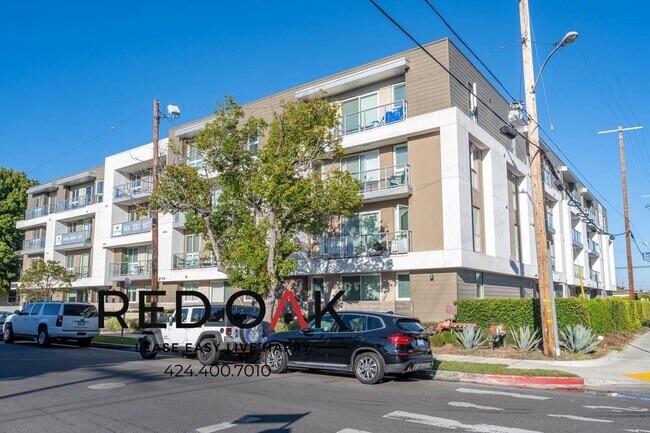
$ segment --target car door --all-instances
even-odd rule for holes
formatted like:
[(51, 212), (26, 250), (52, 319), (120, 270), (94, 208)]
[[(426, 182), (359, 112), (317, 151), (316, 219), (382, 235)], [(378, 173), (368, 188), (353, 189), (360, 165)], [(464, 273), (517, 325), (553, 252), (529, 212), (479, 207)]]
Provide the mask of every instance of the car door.
[(40, 314), (43, 304), (41, 303), (36, 303), (32, 309), (29, 316), (25, 316), (27, 317), (25, 325), (25, 329), (24, 334), (29, 335), (36, 336), (38, 332), (38, 327)]
[[(172, 321), (167, 323), (166, 328), (165, 336), (167, 341), (164, 342), (171, 344), (175, 343), (180, 345), (184, 345), (186, 338), (187, 328), (178, 328), (175, 319), (175, 312)], [(189, 308), (185, 307), (181, 309), (181, 322), (183, 323), (187, 322), (189, 312)]]
[(360, 314), (346, 314), (344, 313), (339, 315), (345, 326), (344, 328), (336, 327), (336, 331), (329, 334), (326, 339), (327, 343), (328, 362), (342, 366), (350, 364), (353, 352), (363, 343), (362, 335), (367, 329), (366, 324), (367, 316)]
[(29, 319), (29, 315), (34, 305), (35, 304), (29, 304), (18, 314), (13, 317), (11, 323), (12, 323), (12, 327), (14, 334), (25, 334), (26, 324)]
[(311, 322), (306, 330), (295, 331), (295, 337), (290, 339), (292, 355), (290, 359), (298, 365), (311, 366), (322, 366), (329, 363), (328, 359), (327, 340), (328, 335), (334, 332), (336, 323), (330, 313), (322, 316), (320, 328), (315, 328), (315, 322)]

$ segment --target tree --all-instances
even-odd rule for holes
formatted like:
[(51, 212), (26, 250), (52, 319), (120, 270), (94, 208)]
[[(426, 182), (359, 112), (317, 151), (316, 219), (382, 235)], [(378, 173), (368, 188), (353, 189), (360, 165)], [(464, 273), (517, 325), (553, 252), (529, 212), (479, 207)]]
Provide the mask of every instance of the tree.
[(36, 260), (31, 265), (23, 274), (20, 280), (20, 290), (21, 295), (25, 294), (28, 301), (34, 301), (38, 300), (45, 301), (51, 301), (55, 292), (67, 292), (71, 287), (71, 283), (76, 280), (75, 274), (70, 272), (58, 262), (50, 260), (46, 261), (40, 260)]
[(16, 222), (23, 219), (27, 203), (26, 190), (36, 183), (27, 177), (26, 173), (0, 167), (0, 295), (7, 293), (11, 282), (16, 280), (20, 272), (20, 261), (15, 252), (21, 249), (24, 233), (16, 228)]
[[(334, 217), (349, 216), (361, 206), (360, 181), (331, 164), (344, 155), (340, 140), (333, 132), (339, 123), (337, 107), (318, 95), (308, 101), (296, 100), (282, 103), (270, 122), (246, 116), (242, 107), (227, 95), (215, 111), (215, 119), (193, 138), (192, 144), (203, 156), (203, 169), (199, 171), (184, 164), (166, 166), (150, 202), (151, 206), (161, 212), (186, 212), (186, 227), (191, 231), (202, 234), (208, 241), (219, 270), (228, 274), (229, 281), (236, 287), (264, 295), (274, 288), (273, 308), (283, 281), (297, 268), (294, 256), (306, 243), (298, 241), (306, 235), (316, 235), (325, 232)], [(256, 143), (261, 136), (266, 136), (266, 144), (257, 149), (251, 149), (250, 143)], [(332, 167), (325, 173), (324, 166)]]

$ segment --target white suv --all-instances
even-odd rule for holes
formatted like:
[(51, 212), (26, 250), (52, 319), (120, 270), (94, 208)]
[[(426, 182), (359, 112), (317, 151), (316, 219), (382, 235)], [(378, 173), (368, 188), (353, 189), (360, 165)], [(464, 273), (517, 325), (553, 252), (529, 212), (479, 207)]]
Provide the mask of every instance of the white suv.
[(10, 344), (14, 342), (16, 338), (35, 338), (40, 348), (48, 345), (54, 340), (75, 340), (81, 348), (90, 346), (93, 337), (99, 336), (97, 310), (92, 304), (61, 302), (36, 302), (28, 305), (21, 311), (17, 311), (6, 319), (4, 326), (4, 342)]

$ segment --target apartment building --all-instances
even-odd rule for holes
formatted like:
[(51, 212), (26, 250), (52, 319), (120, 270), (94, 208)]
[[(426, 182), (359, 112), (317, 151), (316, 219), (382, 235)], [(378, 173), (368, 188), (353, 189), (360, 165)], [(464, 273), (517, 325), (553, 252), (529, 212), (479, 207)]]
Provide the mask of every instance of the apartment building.
[[(321, 291), (325, 300), (340, 289), (346, 291), (341, 307), (407, 313), (429, 321), (449, 317), (444, 308), (458, 298), (536, 296), (537, 267), (535, 255), (530, 173), (525, 142), (519, 137), (513, 141), (498, 133), (510, 105), (451, 42), (445, 39), (428, 44), (426, 48), (500, 116), (493, 114), (419, 49), (410, 50), (243, 105), (246, 114), (270, 120), (281, 100), (308, 98), (323, 90), (340, 107), (341, 123), (337, 130), (347, 155), (333, 164), (349, 171), (362, 182), (363, 206), (353, 217), (334, 222), (332, 231), (311, 237), (311, 247), (297, 254), (298, 269), (286, 283), (309, 311), (313, 309), (313, 291)], [(27, 233), (23, 252), (25, 267), (38, 258), (56, 259), (80, 275), (69, 297), (94, 301), (94, 288), (109, 287), (126, 291), (131, 300), (150, 286), (151, 252), (151, 226), (147, 210), (152, 148), (148, 145), (106, 158), (104, 166), (31, 188), (25, 220), (17, 225)], [(545, 183), (550, 250), (556, 297), (580, 294), (582, 284), (588, 296), (609, 294), (616, 289), (612, 240), (592, 230), (587, 214), (596, 226), (607, 229), (607, 211), (550, 150), (554, 166), (560, 169), (562, 191), (548, 175)], [(233, 292), (225, 275), (215, 270), (211, 254), (205, 250), (205, 240), (185, 230), (183, 214), (160, 216), (159, 284), (168, 293), (161, 301), (171, 306), (176, 290), (199, 290), (215, 301), (223, 301)], [(192, 137), (211, 120), (211, 116), (170, 129), (168, 162), (202, 167), (202, 157), (191, 145)], [(265, 144), (262, 136), (250, 149)]]

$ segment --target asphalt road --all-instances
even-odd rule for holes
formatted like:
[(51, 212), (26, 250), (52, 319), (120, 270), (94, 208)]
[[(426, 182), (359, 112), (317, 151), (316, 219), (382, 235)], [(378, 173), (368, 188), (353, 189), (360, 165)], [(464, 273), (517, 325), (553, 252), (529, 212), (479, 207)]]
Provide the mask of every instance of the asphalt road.
[(244, 369), (232, 364), (230, 371), (221, 367), (218, 372), (228, 377), (195, 376), (173, 377), (164, 373), (168, 366), (179, 364), (185, 369), (191, 367), (196, 375), (202, 367), (197, 361), (171, 357), (150, 361), (142, 360), (137, 353), (94, 348), (82, 349), (70, 346), (54, 346), (42, 349), (29, 342), (20, 342), (13, 345), (0, 344), (0, 432), (40, 433), (75, 432), (190, 432), (209, 433), (284, 432), (373, 433), (463, 431), (485, 433), (560, 432), (650, 432), (650, 401), (587, 395), (575, 392), (545, 391), (432, 381), (426, 373), (415, 379), (388, 379), (375, 386), (362, 385), (352, 376), (303, 372), (294, 372), (281, 375), (247, 377)]

